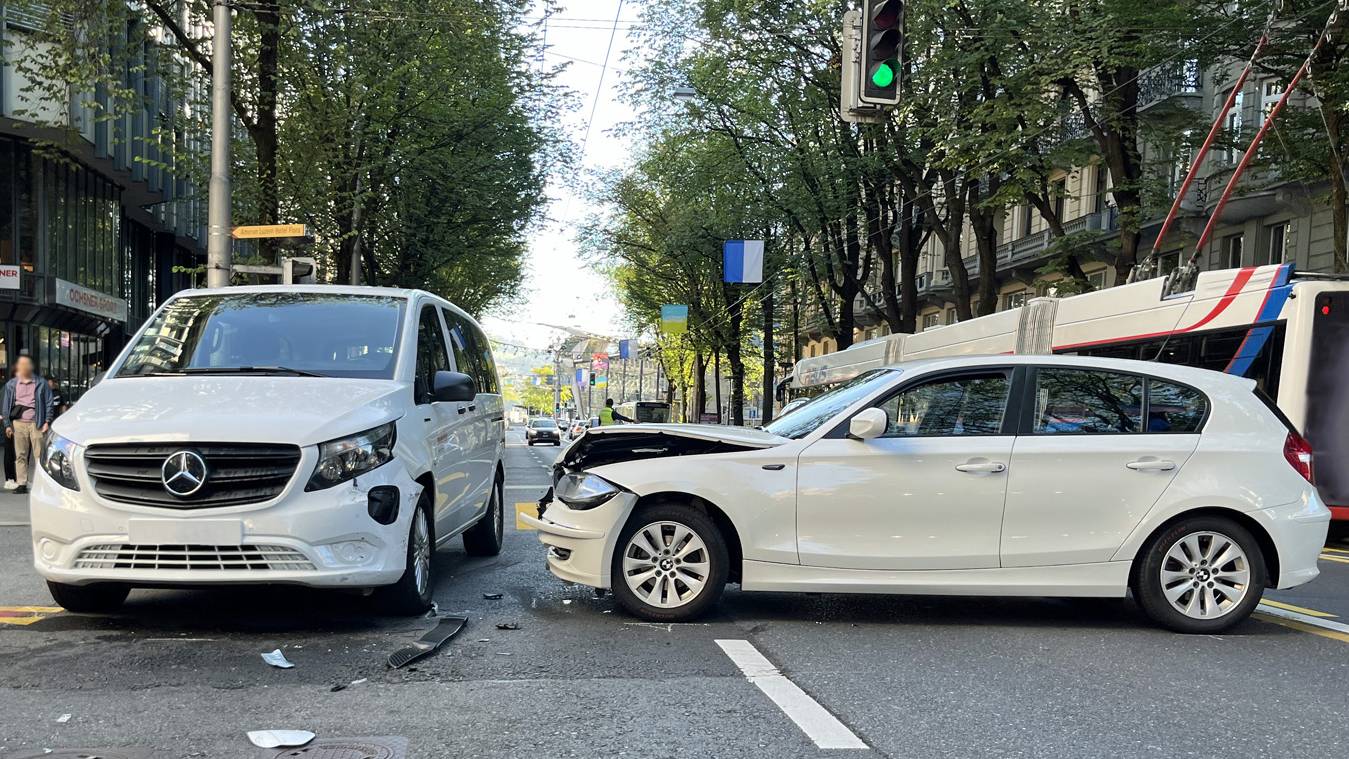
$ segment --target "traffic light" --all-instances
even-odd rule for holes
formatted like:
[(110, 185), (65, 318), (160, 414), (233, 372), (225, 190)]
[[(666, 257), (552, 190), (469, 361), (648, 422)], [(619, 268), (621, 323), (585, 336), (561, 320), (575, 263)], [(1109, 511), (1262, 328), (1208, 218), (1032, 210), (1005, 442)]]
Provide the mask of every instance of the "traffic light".
[(589, 386), (596, 386), (596, 376), (592, 371), (589, 375)]
[(863, 0), (859, 100), (863, 103), (884, 106), (896, 106), (900, 99), (900, 86), (903, 44), (904, 0)]

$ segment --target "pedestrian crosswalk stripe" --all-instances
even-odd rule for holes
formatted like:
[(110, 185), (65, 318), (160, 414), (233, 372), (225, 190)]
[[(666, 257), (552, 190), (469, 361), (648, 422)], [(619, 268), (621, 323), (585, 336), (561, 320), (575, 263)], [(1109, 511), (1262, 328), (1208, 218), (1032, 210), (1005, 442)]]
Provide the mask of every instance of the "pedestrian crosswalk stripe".
[(0, 624), (21, 625), (29, 625), (63, 611), (62, 607), (46, 606), (0, 606)]

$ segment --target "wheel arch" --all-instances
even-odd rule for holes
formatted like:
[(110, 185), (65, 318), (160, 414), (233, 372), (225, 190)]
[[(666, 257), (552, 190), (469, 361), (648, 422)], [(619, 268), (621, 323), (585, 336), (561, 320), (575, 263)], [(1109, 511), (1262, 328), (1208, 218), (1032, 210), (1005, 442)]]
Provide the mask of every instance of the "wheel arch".
[(1187, 510), (1174, 515), (1157, 525), (1140, 544), (1131, 561), (1130, 574), (1130, 588), (1136, 588), (1138, 572), (1142, 564), (1145, 553), (1160, 534), (1182, 520), (1197, 517), (1219, 517), (1229, 519), (1246, 529), (1254, 538), (1259, 546), (1266, 573), (1267, 587), (1278, 587), (1280, 567), (1279, 556), (1275, 542), (1263, 525), (1249, 515), (1233, 509), (1217, 506), (1211, 506)]
[(422, 486), (422, 494), (428, 494), (431, 499), (431, 512), (428, 516), (428, 521), (431, 543), (434, 550), (437, 538), (436, 534), (435, 501), (434, 497), (435, 489), (435, 482), (433, 474), (428, 471), (414, 477), (413, 480)]
[(639, 509), (646, 505), (659, 504), (677, 504), (700, 511), (710, 518), (721, 533), (726, 542), (729, 559), (727, 582), (741, 583), (743, 558), (743, 553), (740, 536), (733, 522), (722, 508), (703, 497), (685, 492), (675, 491), (660, 491), (641, 496), (634, 505), (625, 522), (630, 522)]

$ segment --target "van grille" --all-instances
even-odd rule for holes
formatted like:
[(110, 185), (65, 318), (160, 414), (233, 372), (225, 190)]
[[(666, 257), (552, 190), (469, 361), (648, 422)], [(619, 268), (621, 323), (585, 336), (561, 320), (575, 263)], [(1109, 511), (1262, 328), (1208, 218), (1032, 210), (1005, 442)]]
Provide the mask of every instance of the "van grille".
[[(108, 444), (90, 446), (84, 454), (85, 466), (98, 494), (112, 501), (129, 504), (187, 509), (242, 505), (267, 501), (279, 495), (294, 474), (301, 455), (298, 446), (225, 443), (177, 444)], [(195, 494), (181, 497), (166, 491), (162, 478), (162, 468), (168, 456), (184, 450), (195, 452), (205, 461), (207, 469), (205, 484)]]
[(124, 569), (203, 570), (250, 570), (255, 571), (314, 570), (315, 566), (304, 554), (292, 548), (274, 545), (168, 545), (102, 544), (87, 547), (79, 553), (74, 563), (76, 569), (101, 570)]

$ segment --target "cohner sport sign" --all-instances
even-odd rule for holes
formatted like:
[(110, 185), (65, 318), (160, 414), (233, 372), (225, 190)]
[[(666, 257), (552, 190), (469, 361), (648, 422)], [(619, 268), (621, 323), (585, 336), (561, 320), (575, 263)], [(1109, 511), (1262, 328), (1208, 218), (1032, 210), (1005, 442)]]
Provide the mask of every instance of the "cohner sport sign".
[(124, 322), (128, 320), (128, 305), (126, 301), (61, 279), (55, 279), (55, 300), (57, 304), (95, 315), (104, 318)]
[(17, 265), (0, 265), (0, 290), (16, 290), (20, 289), (21, 268)]

